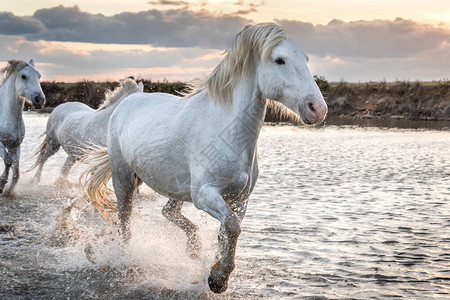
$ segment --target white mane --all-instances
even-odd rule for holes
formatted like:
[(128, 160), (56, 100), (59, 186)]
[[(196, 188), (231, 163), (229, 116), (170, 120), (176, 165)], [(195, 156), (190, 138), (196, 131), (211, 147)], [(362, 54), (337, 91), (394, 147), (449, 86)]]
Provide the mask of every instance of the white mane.
[(260, 61), (267, 59), (273, 47), (286, 38), (285, 32), (276, 24), (272, 23), (264, 23), (260, 24), (247, 26), (235, 36), (231, 48), (225, 52), (226, 54), (222, 61), (216, 67), (199, 90), (188, 96), (189, 97), (196, 94), (207, 88), (210, 98), (226, 106), (230, 105), (232, 100), (232, 94), (235, 82), (239, 77), (249, 75)]
[(294, 112), (279, 102), (268, 99), (269, 100), (268, 102), (267, 109), (270, 109), (272, 114), (278, 116), (280, 121), (284, 120), (293, 124), (294, 124), (298, 125), (302, 123), (300, 117)]
[(15, 72), (20, 70), (25, 67), (29, 65), (29, 64), (24, 61), (20, 60), (9, 60), (7, 65), (3, 68), (0, 71), (0, 76), (1, 76), (0, 80), (0, 84), (2, 84), (9, 76)]
[(130, 79), (126, 79), (126, 80), (121, 82), (121, 85), (116, 88), (112, 91), (108, 90), (105, 93), (105, 99), (102, 104), (101, 104), (97, 110), (102, 110), (115, 103), (122, 98), (122, 96), (131, 94), (139, 91), (139, 87), (138, 85), (134, 80)]

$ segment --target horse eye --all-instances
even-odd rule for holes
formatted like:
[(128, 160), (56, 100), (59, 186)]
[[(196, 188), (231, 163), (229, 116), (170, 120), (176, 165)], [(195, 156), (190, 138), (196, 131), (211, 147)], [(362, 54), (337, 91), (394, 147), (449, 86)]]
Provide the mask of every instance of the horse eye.
[(275, 62), (279, 65), (284, 65), (285, 64), (285, 60), (280, 58), (276, 59)]
[(23, 75), (20, 77), (24, 80), (26, 80), (28, 78), (24, 75)]

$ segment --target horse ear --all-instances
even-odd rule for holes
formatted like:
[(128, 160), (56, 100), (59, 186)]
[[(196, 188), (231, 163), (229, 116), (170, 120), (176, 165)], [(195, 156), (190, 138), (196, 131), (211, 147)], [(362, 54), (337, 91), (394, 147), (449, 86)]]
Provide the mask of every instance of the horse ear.
[(34, 62), (34, 60), (32, 59), (30, 59), (29, 64), (31, 66), (34, 68), (35, 67)]
[(138, 83), (138, 87), (141, 92), (143, 92), (144, 88), (143, 82), (142, 81)]
[(125, 90), (126, 86), (125, 81), (121, 80), (120, 83)]

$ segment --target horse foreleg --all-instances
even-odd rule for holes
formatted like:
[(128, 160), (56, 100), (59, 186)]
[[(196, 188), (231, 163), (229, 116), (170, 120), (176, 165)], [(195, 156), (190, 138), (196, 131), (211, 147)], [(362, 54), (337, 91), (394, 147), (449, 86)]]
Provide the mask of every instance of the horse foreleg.
[(193, 198), (195, 206), (199, 209), (203, 210), (220, 221), (225, 231), (226, 243), (222, 256), (216, 264), (212, 267), (210, 275), (208, 279), (208, 283), (211, 290), (216, 293), (222, 293), (227, 289), (229, 277), (235, 266), (234, 261), (237, 242), (241, 230), (239, 217), (230, 209), (222, 197), (215, 188), (209, 186), (200, 188)]
[(6, 185), (8, 178), (10, 169), (12, 164), (12, 160), (10, 155), (6, 150), (4, 145), (0, 141), (0, 157), (3, 159), (5, 167), (3, 173), (0, 178), (0, 194), (2, 193), (5, 185)]
[[(241, 222), (245, 216), (246, 211), (248, 202), (248, 196), (245, 196), (245, 198), (241, 198), (231, 204), (230, 207), (233, 212), (237, 214)], [(218, 239), (219, 250), (219, 254), (222, 255), (226, 248), (227, 239), (226, 232), (223, 225), (221, 225), (219, 230)]]
[(9, 186), (5, 192), (5, 195), (13, 195), (14, 191), (14, 189), (19, 179), (20, 175), (19, 171), (20, 153), (20, 146), (15, 148), (10, 151), (11, 152), (10, 156), (12, 161), (11, 170), (12, 168), (12, 178), (10, 186)]
[(198, 232), (198, 226), (197, 226), (184, 216), (182, 215), (181, 210), (183, 202), (170, 199), (167, 203), (163, 208), (162, 213), (167, 219), (175, 224), (179, 227), (186, 233), (187, 237), (187, 243), (186, 250), (189, 255), (193, 258), (199, 259), (199, 253), (202, 248), (200, 238)]

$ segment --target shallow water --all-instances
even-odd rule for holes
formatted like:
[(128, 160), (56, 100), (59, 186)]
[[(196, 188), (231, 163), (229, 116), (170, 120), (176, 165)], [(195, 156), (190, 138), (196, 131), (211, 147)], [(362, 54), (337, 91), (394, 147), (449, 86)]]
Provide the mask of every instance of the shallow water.
[[(392, 129), (327, 126), (315, 129), (289, 126), (264, 126), (259, 141), (261, 175), (250, 200), (238, 245), (235, 270), (230, 279), (228, 291), (220, 296), (209, 292), (206, 281), (210, 268), (215, 261), (218, 222), (187, 203), (184, 208), (185, 214), (201, 227), (203, 247), (201, 260), (192, 260), (185, 254), (185, 235), (165, 220), (160, 212), (166, 200), (145, 187), (139, 192), (132, 224), (133, 238), (128, 246), (123, 245), (114, 226), (103, 221), (93, 209), (83, 203), (83, 195), (78, 188), (57, 188), (52, 185), (66, 156), (62, 150), (49, 159), (44, 169), (42, 182), (37, 188), (30, 184), (33, 173), (24, 172), (34, 161), (32, 154), (42, 140), (39, 136), (44, 130), (48, 115), (25, 113), (27, 133), (22, 148), (21, 166), (22, 174), (15, 198), (0, 197), (0, 299), (84, 299), (89, 298), (112, 299), (184, 299), (295, 298), (334, 299), (338, 298), (373, 299), (399, 298), (414, 299), (450, 299), (450, 130)], [(64, 216), (63, 211), (78, 199), (77, 206)], [(77, 167), (70, 179), (75, 182), (80, 171)]]

